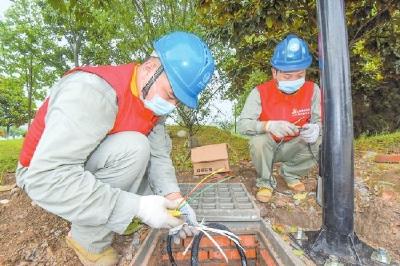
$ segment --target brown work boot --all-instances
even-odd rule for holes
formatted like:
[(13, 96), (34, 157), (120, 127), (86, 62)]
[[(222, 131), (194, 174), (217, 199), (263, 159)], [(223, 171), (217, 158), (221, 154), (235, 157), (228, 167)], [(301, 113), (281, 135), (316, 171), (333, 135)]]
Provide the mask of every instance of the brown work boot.
[(273, 189), (271, 188), (265, 187), (261, 187), (263, 188), (259, 188), (256, 194), (256, 199), (261, 202), (266, 203), (270, 201), (272, 197), (272, 195)]
[(71, 238), (70, 232), (66, 238), (66, 242), (68, 246), (74, 250), (82, 264), (85, 266), (113, 266), (118, 264), (119, 258), (117, 253), (114, 248), (110, 247), (99, 253), (91, 253), (84, 248)]
[(305, 191), (305, 187), (304, 183), (303, 183), (300, 181), (294, 181), (296, 182), (288, 183), (287, 185), (290, 189), (297, 193), (303, 192)]

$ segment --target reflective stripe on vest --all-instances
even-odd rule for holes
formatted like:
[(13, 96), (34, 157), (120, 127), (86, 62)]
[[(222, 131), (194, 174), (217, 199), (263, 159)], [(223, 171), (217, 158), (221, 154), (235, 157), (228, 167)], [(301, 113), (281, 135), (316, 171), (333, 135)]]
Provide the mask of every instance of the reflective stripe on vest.
[[(134, 131), (139, 132), (145, 135), (148, 135), (155, 125), (158, 119), (153, 112), (146, 108), (140, 99), (132, 95), (130, 88), (130, 84), (133, 71), (136, 71), (135, 64), (125, 64), (127, 65), (111, 66), (85, 67), (78, 67), (73, 69), (66, 73), (66, 75), (76, 71), (83, 71), (95, 74), (108, 82), (115, 91), (117, 96), (118, 112), (113, 127), (108, 134), (112, 134), (124, 131)], [(47, 99), (39, 109), (27, 133), (20, 156), (19, 161), (23, 166), (28, 167), (44, 130), (45, 126), (45, 119), (49, 99)]]
[[(278, 89), (276, 80), (271, 80), (257, 86), (261, 100), (262, 111), (259, 117), (259, 121), (280, 120), (284, 120), (292, 123), (300, 127), (309, 122), (311, 118), (311, 110), (312, 98), (314, 90), (314, 83), (308, 80), (295, 94), (286, 94)], [(291, 136), (283, 137), (283, 141), (288, 141), (295, 138)], [(281, 139), (271, 134), (275, 141), (279, 142)]]

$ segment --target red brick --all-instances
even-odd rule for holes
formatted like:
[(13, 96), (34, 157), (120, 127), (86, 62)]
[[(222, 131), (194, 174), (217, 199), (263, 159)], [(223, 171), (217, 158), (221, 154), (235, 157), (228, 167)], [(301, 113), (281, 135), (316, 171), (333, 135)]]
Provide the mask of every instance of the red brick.
[[(211, 260), (207, 262), (201, 264), (201, 266), (230, 266), (232, 265), (230, 260), (229, 263), (222, 262), (218, 261), (211, 261)], [(241, 266), (241, 263), (240, 264)]]
[(204, 250), (199, 250), (198, 256), (198, 260), (200, 261), (204, 261), (209, 259), (209, 252)]
[[(240, 242), (243, 247), (256, 247), (257, 245), (257, 243), (255, 235), (240, 235)], [(234, 245), (234, 243), (232, 240), (232, 244)]]
[[(231, 244), (230, 239), (224, 236), (212, 236), (215, 241), (222, 247), (227, 247), (231, 246)], [(209, 247), (215, 247), (215, 246), (212, 241), (208, 238), (204, 236), (201, 241), (200, 243), (200, 247), (202, 248)]]
[(180, 260), (189, 260), (191, 257), (191, 252), (187, 252), (186, 255), (183, 255), (183, 251), (178, 251), (180, 252), (176, 252), (172, 255), (174, 255), (175, 260), (179, 261)]
[(180, 240), (179, 244), (176, 244), (173, 240), (172, 243), (171, 247), (173, 251), (181, 250), (183, 246), (184, 242), (183, 239), (180, 239)]
[(396, 200), (396, 194), (393, 190), (387, 189), (383, 189), (380, 194), (380, 196), (383, 200), (387, 202), (394, 201)]
[(262, 258), (266, 264), (268, 266), (277, 266), (277, 265), (267, 249), (262, 249), (260, 252), (260, 253), (262, 257)]
[(201, 264), (201, 266), (228, 266), (231, 265), (223, 262), (217, 261), (219, 262), (215, 261), (211, 261), (211, 260), (207, 262)]
[(256, 250), (254, 248), (246, 249), (245, 247), (245, 254), (247, 259), (252, 259), (256, 258)]
[[(232, 260), (236, 260), (240, 259), (240, 256), (237, 250), (235, 249), (227, 249), (223, 250), (229, 260), (234, 259)], [(209, 258), (212, 259), (224, 259), (224, 256), (217, 250), (213, 250), (209, 252)]]
[(375, 162), (380, 163), (400, 163), (400, 154), (380, 154), (375, 157)]

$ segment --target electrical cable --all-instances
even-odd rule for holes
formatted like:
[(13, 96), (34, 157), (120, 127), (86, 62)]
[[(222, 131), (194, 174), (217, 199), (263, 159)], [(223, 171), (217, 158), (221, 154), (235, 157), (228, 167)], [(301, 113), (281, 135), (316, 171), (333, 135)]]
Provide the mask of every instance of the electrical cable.
[[(204, 235), (204, 233), (203, 232), (199, 232), (194, 238), (191, 254), (191, 266), (197, 266), (199, 265), (199, 261), (198, 257), (200, 242)], [(241, 262), (243, 266), (247, 266), (247, 259), (245, 254), (243, 250), (235, 243), (236, 249), (238, 250), (240, 257)], [(210, 223), (206, 225), (211, 228), (219, 229), (224, 230), (231, 232), (226, 226), (218, 223)]]
[(172, 249), (173, 235), (168, 235), (167, 240), (167, 252), (170, 262), (172, 266), (177, 266), (177, 265), (173, 256)]
[(228, 176), (214, 183), (209, 183), (208, 185), (201, 188), (200, 191), (196, 191), (196, 193), (192, 194), (187, 200), (188, 204), (189, 203), (194, 199), (201, 195), (203, 193), (207, 191), (216, 185), (220, 183), (222, 183), (234, 177), (235, 176)]
[[(200, 231), (197, 235), (194, 236), (191, 253), (191, 266), (199, 266), (199, 261), (198, 256), (201, 239), (203, 238), (204, 234), (204, 233)], [(172, 266), (177, 266), (177, 264), (173, 256), (172, 250), (173, 236), (174, 235), (168, 235), (167, 240), (167, 251), (170, 262)], [(239, 245), (235, 243), (236, 249), (238, 250), (241, 262), (243, 266), (247, 266), (247, 259), (244, 251)], [(227, 227), (221, 224), (217, 223), (210, 223), (206, 225), (207, 227), (216, 229), (225, 230), (229, 232), (231, 232)]]
[(313, 158), (315, 162), (319, 165), (318, 159), (317, 159), (312, 150), (311, 145), (310, 143), (307, 143), (307, 146), (309, 151)]
[(275, 148), (273, 154), (271, 162), (270, 173), (270, 177), (269, 175), (268, 181), (272, 189), (275, 189), (276, 187), (276, 180), (273, 175), (273, 168), (275, 161), (276, 154), (280, 148), (283, 142), (283, 138), (282, 138)]

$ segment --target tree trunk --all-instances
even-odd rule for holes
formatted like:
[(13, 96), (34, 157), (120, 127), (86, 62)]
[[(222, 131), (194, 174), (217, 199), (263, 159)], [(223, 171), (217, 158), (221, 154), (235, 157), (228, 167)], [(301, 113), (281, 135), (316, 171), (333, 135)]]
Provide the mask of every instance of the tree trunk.
[(234, 106), (234, 132), (236, 135), (237, 131), (237, 112), (236, 107), (237, 109), (237, 104), (235, 101)]
[(12, 126), (8, 125), (6, 127), (6, 134), (5, 138), (8, 139), (10, 132), (10, 127)]
[(78, 33), (78, 35), (76, 39), (75, 38), (74, 52), (73, 50), (74, 54), (74, 61), (75, 67), (78, 67), (79, 65), (79, 56), (81, 45), (81, 33)]
[(28, 93), (28, 128), (30, 127), (32, 116), (32, 107), (33, 89), (33, 61), (32, 56), (31, 54), (28, 69), (27, 77)]

